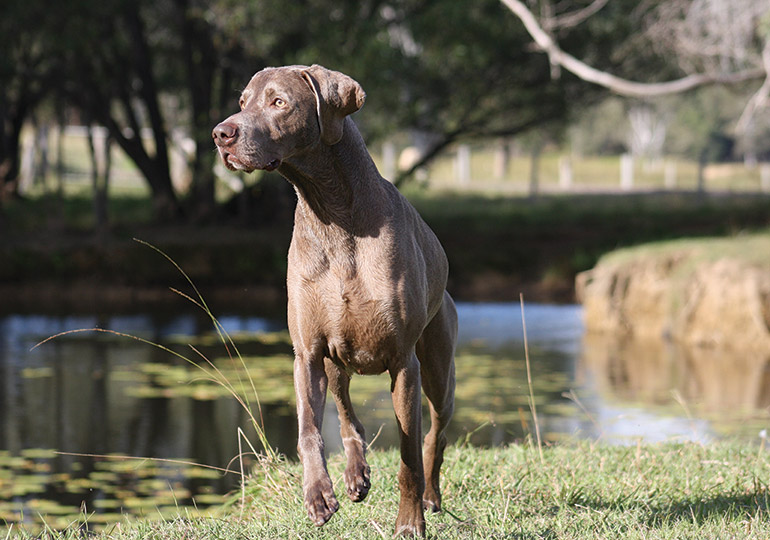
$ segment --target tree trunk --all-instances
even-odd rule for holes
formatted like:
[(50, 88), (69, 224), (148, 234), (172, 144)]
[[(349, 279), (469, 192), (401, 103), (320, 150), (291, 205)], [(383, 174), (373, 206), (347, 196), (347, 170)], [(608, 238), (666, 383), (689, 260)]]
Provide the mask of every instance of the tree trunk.
[(111, 165), (111, 149), (112, 139), (105, 128), (96, 129), (89, 125), (88, 132), (88, 141), (92, 167), (92, 181), (96, 236), (105, 237), (108, 231), (108, 193)]
[(151, 190), (155, 218), (161, 221), (173, 221), (181, 216), (181, 208), (172, 184), (168, 160), (149, 155), (143, 145), (139, 133), (129, 138), (125, 135), (120, 127), (112, 117), (104, 118), (111, 135), (121, 148), (132, 160), (147, 181)]
[[(156, 218), (164, 221), (176, 219), (181, 213), (181, 208), (173, 188), (170, 171), (166, 131), (159, 103), (159, 95), (152, 67), (151, 53), (144, 27), (139, 11), (140, 7), (138, 3), (128, 3), (129, 8), (125, 15), (133, 39), (135, 67), (142, 82), (140, 94), (147, 111), (153, 138), (155, 151), (151, 158), (144, 148), (140, 131), (136, 129), (130, 144), (124, 144), (130, 141), (123, 136), (116, 124), (109, 127), (112, 134), (141, 170), (151, 187)], [(131, 101), (124, 98), (124, 107), (131, 108)]]
[(20, 104), (18, 109), (8, 118), (3, 120), (2, 131), (0, 134), (0, 205), (5, 198), (13, 197), (18, 195), (18, 184), (20, 169), (20, 137), (24, 119), (26, 115), (26, 106)]
[(193, 164), (193, 185), (195, 189), (196, 207), (196, 218), (206, 220), (213, 216), (216, 207), (215, 194), (214, 155), (213, 150), (203, 150), (203, 145), (201, 141), (196, 140), (196, 147), (195, 158)]
[(42, 186), (43, 192), (48, 192), (47, 180), (49, 175), (50, 134), (50, 125), (46, 122), (35, 127), (35, 139), (36, 143), (35, 166), (33, 170), (32, 181), (33, 185), (38, 185)]
[(220, 64), (213, 41), (210, 25), (191, 8), (189, 0), (175, 0), (182, 26), (183, 48), (192, 107), (192, 137), (195, 143), (194, 159), (192, 164), (193, 180), (193, 194), (197, 219), (207, 219), (214, 214), (215, 206), (215, 177), (213, 172), (214, 156), (211, 138), (211, 132), (214, 122), (212, 118), (213, 87), (215, 72)]
[(506, 178), (510, 160), (510, 145), (508, 140), (502, 138), (497, 141), (495, 148), (493, 167), (493, 177), (497, 180), (502, 180)]
[(419, 169), (429, 162), (434, 158), (449, 145), (456, 140), (460, 132), (458, 131), (452, 131), (454, 132), (442, 134), (442, 138), (436, 142), (425, 151), (416, 162), (411, 165), (407, 170), (399, 172), (395, 179), (393, 179), (393, 184), (397, 187), (402, 187), (411, 176)]

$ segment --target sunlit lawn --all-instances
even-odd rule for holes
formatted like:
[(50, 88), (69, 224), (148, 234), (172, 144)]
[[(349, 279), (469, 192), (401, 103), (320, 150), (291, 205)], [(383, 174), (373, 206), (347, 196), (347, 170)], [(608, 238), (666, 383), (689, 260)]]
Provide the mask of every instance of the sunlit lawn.
[[(427, 531), (429, 538), (452, 539), (503, 538), (595, 539), (601, 538), (656, 539), (687, 539), (724, 538), (763, 539), (770, 536), (770, 521), (766, 517), (770, 504), (770, 462), (764, 449), (733, 443), (611, 446), (587, 442), (574, 442), (543, 449), (542, 458), (536, 447), (526, 444), (490, 449), (458, 446), (448, 447), (443, 469), (444, 513), (427, 515)], [(341, 504), (339, 512), (320, 530), (308, 521), (301, 499), (301, 468), (297, 463), (265, 462), (247, 482), (243, 508), (240, 494), (234, 494), (232, 507), (223, 508), (217, 517), (193, 517), (180, 510), (176, 518), (156, 516), (155, 520), (138, 522), (118, 518), (111, 524), (93, 523), (101, 532), (88, 537), (97, 540), (239, 538), (255, 539), (391, 538), (398, 505), (398, 453), (394, 450), (371, 452), (372, 490), (364, 502), (356, 504), (345, 499), (342, 478), (344, 459), (339, 453), (330, 457), (329, 468)], [(23, 526), (12, 528), (6, 538), (66, 540), (86, 537), (86, 514), (62, 531), (31, 532)]]

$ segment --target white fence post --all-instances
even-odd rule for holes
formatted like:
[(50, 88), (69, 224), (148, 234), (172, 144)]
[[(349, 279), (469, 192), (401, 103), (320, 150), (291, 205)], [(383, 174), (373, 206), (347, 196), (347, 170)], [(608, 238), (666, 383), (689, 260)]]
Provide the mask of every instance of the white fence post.
[(456, 174), (459, 185), (467, 186), (470, 182), (471, 176), (470, 148), (467, 144), (458, 145), (456, 160)]
[(667, 160), (664, 166), (664, 187), (670, 190), (675, 189), (677, 181), (677, 169), (676, 162)]
[(760, 166), (760, 187), (763, 192), (770, 192), (770, 163), (762, 163)]
[(387, 180), (393, 181), (396, 173), (396, 154), (395, 145), (390, 141), (385, 141), (382, 147), (383, 175)]
[(18, 180), (18, 191), (21, 193), (27, 192), (32, 185), (34, 174), (34, 167), (36, 144), (35, 129), (31, 124), (22, 129), (20, 136), (21, 156), (20, 160)]
[(559, 157), (558, 167), (559, 171), (559, 185), (562, 190), (567, 191), (572, 189), (573, 183), (573, 173), (571, 160), (568, 155), (563, 155)]
[(631, 154), (625, 153), (620, 156), (620, 186), (622, 190), (631, 190), (633, 187), (633, 157)]

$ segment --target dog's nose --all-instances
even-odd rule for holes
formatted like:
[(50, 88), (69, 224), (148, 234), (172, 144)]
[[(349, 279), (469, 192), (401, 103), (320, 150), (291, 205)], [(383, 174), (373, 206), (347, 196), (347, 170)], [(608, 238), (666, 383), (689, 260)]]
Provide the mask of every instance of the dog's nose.
[(237, 126), (229, 123), (224, 122), (219, 124), (213, 129), (212, 134), (214, 141), (217, 146), (227, 146), (233, 143), (238, 138), (238, 130)]

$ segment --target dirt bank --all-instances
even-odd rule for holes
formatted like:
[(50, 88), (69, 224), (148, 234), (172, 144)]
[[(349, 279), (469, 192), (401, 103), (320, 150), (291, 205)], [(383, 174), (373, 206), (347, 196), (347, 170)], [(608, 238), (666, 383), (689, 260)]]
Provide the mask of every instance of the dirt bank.
[(666, 337), (694, 346), (770, 351), (770, 233), (731, 238), (679, 241), (619, 251), (602, 258), (593, 269), (579, 274), (576, 280), (576, 294), (584, 308), (585, 326), (591, 332), (615, 333), (639, 337)]

